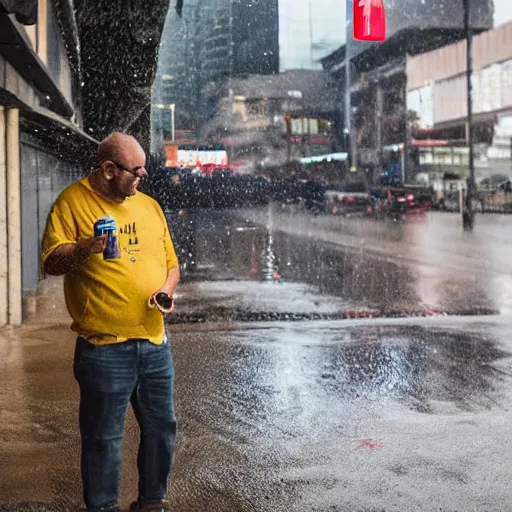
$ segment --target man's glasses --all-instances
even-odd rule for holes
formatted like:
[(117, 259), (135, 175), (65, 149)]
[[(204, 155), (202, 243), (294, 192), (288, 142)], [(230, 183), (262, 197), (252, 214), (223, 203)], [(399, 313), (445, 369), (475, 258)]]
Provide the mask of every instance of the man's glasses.
[(142, 181), (146, 179), (147, 175), (145, 174), (141, 176), (139, 173), (141, 171), (145, 171), (145, 167), (143, 166), (136, 167), (132, 169), (128, 169), (122, 165), (114, 161), (112, 161), (119, 169), (132, 175), (133, 177), (138, 178)]

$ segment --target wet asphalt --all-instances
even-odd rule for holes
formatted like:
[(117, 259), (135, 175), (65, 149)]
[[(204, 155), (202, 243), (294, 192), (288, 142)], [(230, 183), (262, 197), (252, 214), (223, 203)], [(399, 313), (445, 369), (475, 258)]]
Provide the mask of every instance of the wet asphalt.
[[(404, 222), (378, 221), (365, 218), (354, 218), (293, 212), (275, 206), (270, 209), (265, 208), (224, 213), (199, 212), (183, 218), (170, 217), (179, 241), (180, 259), (193, 266), (197, 279), (232, 280), (259, 280), (262, 272), (261, 256), (271, 244), (284, 283), (301, 283), (309, 286), (308, 298), (320, 293), (332, 300), (344, 301), (347, 311), (351, 308), (379, 311), (385, 316), (420, 313), (429, 310), (448, 314), (512, 313), (512, 216), (483, 215), (477, 217), (475, 232), (471, 233), (462, 231), (460, 215), (434, 212), (425, 217)], [(253, 293), (259, 294), (257, 285)]]
[[(508, 217), (479, 216), (474, 234), (462, 233), (456, 216), (436, 213), (420, 221), (399, 224), (262, 209), (224, 213), (194, 212), (183, 218), (170, 213), (177, 248), (189, 270), (178, 293), (178, 311), (168, 322), (176, 369), (176, 401), (179, 435), (169, 494), (172, 510), (184, 512), (493, 511), (512, 511), (512, 452), (509, 439), (512, 420), (512, 320), (508, 229), (512, 222)], [(50, 287), (42, 302), (40, 317), (24, 328), (0, 332), (0, 511), (72, 511), (80, 507), (79, 444), (76, 416), (78, 394), (71, 370), (74, 339), (67, 327), (59, 292)], [(127, 506), (136, 488), (137, 429), (131, 410), (128, 415), (121, 486), (122, 505)], [(278, 265), (282, 282), (260, 282), (269, 243)]]

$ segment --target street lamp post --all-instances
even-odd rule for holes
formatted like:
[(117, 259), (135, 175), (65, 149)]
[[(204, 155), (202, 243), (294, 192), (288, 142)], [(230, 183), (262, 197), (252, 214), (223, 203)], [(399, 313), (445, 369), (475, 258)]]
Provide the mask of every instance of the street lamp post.
[(171, 104), (171, 133), (172, 141), (174, 144), (175, 140), (175, 104)]
[(176, 105), (174, 104), (153, 104), (153, 108), (161, 110), (167, 110), (171, 112), (171, 136), (172, 142), (175, 142), (175, 109)]
[(470, 23), (470, 7), (469, 0), (462, 0), (464, 11), (464, 28), (466, 36), (467, 45), (466, 64), (467, 104), (467, 111), (468, 115), (467, 122), (467, 136), (469, 152), (469, 178), (467, 182), (467, 191), (465, 205), (462, 212), (463, 220), (463, 228), (466, 230), (472, 230), (474, 225), (473, 198), (475, 186), (475, 172), (474, 159), (473, 136), (473, 114), (472, 91), (472, 83), (473, 65), (472, 60), (473, 32)]
[(351, 71), (350, 67), (351, 61), (351, 49), (350, 44), (352, 37), (352, 22), (353, 0), (346, 0), (346, 31), (345, 54), (345, 104), (344, 108), (345, 112), (344, 133), (345, 151), (349, 152), (351, 157), (350, 161), (352, 169), (357, 165), (355, 151), (355, 138), (352, 132), (352, 121), (351, 117), (352, 113), (351, 100)]

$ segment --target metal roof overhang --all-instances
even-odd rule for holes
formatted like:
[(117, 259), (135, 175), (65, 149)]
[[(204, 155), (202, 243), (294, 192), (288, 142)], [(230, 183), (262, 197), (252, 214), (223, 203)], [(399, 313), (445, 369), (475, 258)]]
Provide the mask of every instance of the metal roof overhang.
[(0, 13), (14, 14), (19, 22), (25, 25), (33, 25), (37, 22), (38, 8), (38, 0), (0, 0)]
[(43, 142), (46, 150), (51, 151), (63, 158), (67, 158), (73, 161), (79, 161), (86, 165), (93, 165), (98, 143), (97, 141), (71, 122), (44, 108), (37, 108), (24, 110), (20, 116), (20, 125), (23, 131), (35, 137), (39, 140)]
[[(412, 27), (397, 32), (381, 43), (363, 44), (362, 49), (352, 53), (351, 62), (361, 71), (369, 71), (386, 64), (393, 60), (406, 55), (415, 55), (436, 49), (464, 39), (465, 35), (464, 30), (456, 28), (422, 28)], [(345, 68), (345, 44), (322, 60), (323, 68), (332, 73), (338, 73)], [(481, 33), (485, 29), (473, 28), (474, 35)]]
[[(414, 55), (427, 52), (463, 39), (466, 36), (463, 30), (454, 28), (450, 29), (428, 28), (424, 29), (414, 28), (407, 28), (396, 33), (384, 42), (379, 44), (372, 44), (369, 48), (354, 56), (352, 62), (362, 71), (368, 71), (381, 66), (396, 58), (408, 55)], [(474, 30), (475, 35), (480, 31)]]
[(32, 48), (25, 34), (22, 33), (10, 15), (0, 12), (0, 53), (29, 84), (39, 93), (41, 97), (51, 110), (65, 118), (71, 118), (74, 112), (72, 107), (66, 99), (53, 79), (45, 65)]

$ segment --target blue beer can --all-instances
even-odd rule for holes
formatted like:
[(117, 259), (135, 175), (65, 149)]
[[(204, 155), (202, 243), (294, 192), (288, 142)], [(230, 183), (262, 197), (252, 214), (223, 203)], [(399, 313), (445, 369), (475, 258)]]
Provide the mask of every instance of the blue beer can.
[(120, 258), (119, 240), (118, 240), (116, 220), (108, 215), (97, 220), (94, 226), (94, 236), (97, 237), (107, 235), (107, 239), (105, 248), (103, 252), (103, 258), (106, 260)]

